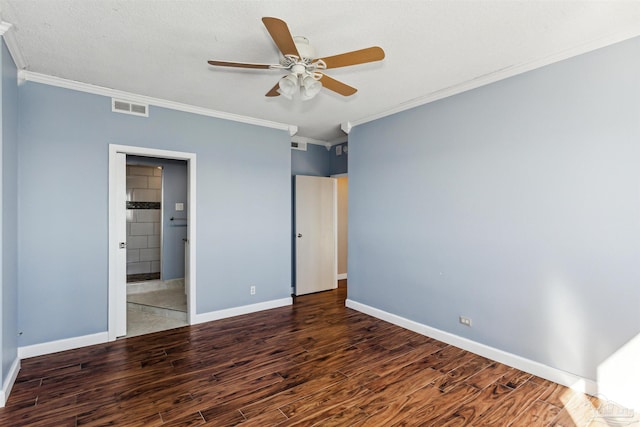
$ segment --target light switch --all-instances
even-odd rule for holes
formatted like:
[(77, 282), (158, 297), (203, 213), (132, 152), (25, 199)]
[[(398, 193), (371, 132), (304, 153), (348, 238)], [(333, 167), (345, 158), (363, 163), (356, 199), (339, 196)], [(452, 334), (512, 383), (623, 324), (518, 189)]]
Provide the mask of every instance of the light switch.
[(175, 206), (175, 210), (178, 211), (183, 211), (184, 209), (184, 204), (182, 203), (176, 203)]

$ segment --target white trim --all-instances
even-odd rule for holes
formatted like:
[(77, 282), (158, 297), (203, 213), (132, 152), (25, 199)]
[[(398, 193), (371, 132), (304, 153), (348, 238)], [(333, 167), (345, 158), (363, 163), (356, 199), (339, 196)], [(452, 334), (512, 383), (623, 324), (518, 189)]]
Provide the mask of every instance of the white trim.
[(337, 274), (337, 280), (343, 280), (347, 279), (347, 273), (343, 273), (341, 274)]
[(274, 300), (226, 309), (200, 314), (196, 314), (192, 319), (191, 324), (197, 324), (247, 314), (280, 307), (292, 305), (293, 301), (292, 297), (282, 298), (283, 299)]
[(482, 344), (457, 335), (434, 328), (373, 307), (348, 299), (345, 303), (346, 307), (353, 309), (388, 322), (412, 331), (435, 339), (518, 369), (588, 394), (597, 395), (598, 391), (597, 383), (590, 379), (584, 378), (574, 374), (551, 367), (535, 361)]
[(464, 92), (471, 90), (517, 75), (555, 63), (629, 39), (640, 36), (640, 26), (590, 41), (546, 57), (526, 63), (511, 66), (455, 85), (411, 100), (400, 104), (392, 108), (373, 115), (354, 120), (346, 121), (340, 124), (342, 131), (349, 134), (353, 127), (376, 120)]
[(8, 49), (16, 66), (20, 70), (25, 69), (27, 66), (26, 62), (17, 43), (15, 36), (15, 27), (10, 23), (4, 21), (0, 21), (0, 36), (3, 36)]
[(70, 80), (29, 71), (25, 70), (21, 70), (18, 77), (26, 81), (34, 82), (108, 97), (115, 98), (126, 99), (131, 101), (179, 111), (255, 125), (270, 128), (288, 131), (290, 135), (295, 135), (298, 129), (297, 126), (293, 125), (276, 122), (230, 113), (218, 111), (176, 102), (127, 92), (99, 86)]
[[(184, 285), (188, 286), (187, 317), (187, 324), (193, 324), (193, 320), (196, 316), (196, 250), (197, 246), (196, 217), (197, 208), (196, 203), (196, 181), (197, 173), (196, 164), (196, 153), (182, 152), (150, 148), (109, 144), (109, 151), (109, 287), (108, 328), (109, 340), (113, 342), (117, 337), (116, 321), (118, 313), (118, 304), (117, 300), (118, 292), (116, 276), (112, 277), (115, 271), (114, 264), (116, 258), (117, 240), (114, 236), (115, 228), (113, 212), (117, 212), (117, 202), (113, 196), (115, 189), (115, 179), (113, 167), (118, 153), (141, 156), (183, 160), (187, 160), (188, 188), (187, 202), (188, 210), (188, 233), (187, 237), (189, 244), (189, 281)], [(126, 306), (119, 308), (126, 310)]]
[(4, 407), (9, 396), (18, 374), (21, 366), (20, 359), (16, 357), (13, 362), (10, 368), (7, 376), (0, 391), (0, 407)]
[(334, 206), (333, 213), (333, 221), (334, 255), (334, 276), (335, 288), (337, 288), (338, 274), (338, 193), (337, 178), (333, 178), (333, 202)]
[(188, 294), (188, 305), (187, 320), (188, 324), (193, 324), (193, 319), (196, 315), (196, 279), (197, 275), (196, 266), (196, 252), (197, 244), (196, 233), (196, 216), (197, 210), (196, 206), (197, 194), (196, 188), (197, 166), (197, 159), (195, 153), (187, 165), (188, 187), (187, 201), (188, 217), (187, 224), (188, 222), (187, 246), (189, 250), (189, 266), (185, 265), (185, 269), (188, 267), (188, 277), (185, 270), (185, 290)]
[(76, 337), (20, 347), (18, 347), (18, 355), (19, 359), (23, 359), (63, 351), (99, 344), (102, 344), (108, 342), (109, 336), (107, 332), (102, 332), (94, 334)]
[(126, 249), (119, 248), (119, 242), (126, 242), (126, 213), (121, 207), (125, 200), (126, 174), (126, 155), (115, 151), (110, 145), (109, 150), (108, 202), (109, 208), (108, 217), (108, 330), (110, 339), (114, 340), (119, 336), (126, 336), (126, 316), (118, 307), (126, 304), (126, 291), (119, 284), (119, 277), (123, 278), (126, 274), (126, 261)]
[[(4, 150), (4, 145), (3, 132), (0, 132), (0, 190), (0, 196), (4, 196), (4, 164), (3, 160)], [(4, 306), (3, 305), (4, 294), (3, 290), (5, 286), (4, 279), (4, 263), (0, 261), (0, 307)], [(4, 227), (0, 227), (0, 260), (4, 260)], [(4, 224), (4, 197), (0, 197), (0, 224)], [(6, 396), (8, 396), (8, 393), (4, 394), (4, 385), (3, 388), (0, 392), (0, 402), (1, 406), (4, 406)], [(7, 30), (4, 22), (0, 22), (0, 34), (4, 34)], [(3, 322), (4, 318), (0, 317), (0, 343), (2, 340)], [(2, 129), (2, 114), (0, 114), (0, 129)], [(0, 85), (0, 96), (3, 88)], [(0, 362), (2, 362), (2, 357), (0, 354)], [(0, 372), (0, 378), (2, 378), (2, 372)]]

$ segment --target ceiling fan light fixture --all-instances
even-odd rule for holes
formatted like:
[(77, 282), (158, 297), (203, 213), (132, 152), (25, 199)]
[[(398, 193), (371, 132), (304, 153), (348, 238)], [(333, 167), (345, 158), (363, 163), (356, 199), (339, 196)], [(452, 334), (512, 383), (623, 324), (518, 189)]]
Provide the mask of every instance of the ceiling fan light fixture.
[(311, 99), (317, 95), (320, 91), (322, 87), (322, 83), (318, 80), (311, 76), (307, 76), (302, 80), (301, 91), (301, 100), (307, 100)]
[(295, 94), (298, 90), (298, 80), (297, 76), (293, 74), (289, 74), (281, 79), (278, 84), (279, 86), (278, 93), (279, 93), (286, 98), (291, 100)]

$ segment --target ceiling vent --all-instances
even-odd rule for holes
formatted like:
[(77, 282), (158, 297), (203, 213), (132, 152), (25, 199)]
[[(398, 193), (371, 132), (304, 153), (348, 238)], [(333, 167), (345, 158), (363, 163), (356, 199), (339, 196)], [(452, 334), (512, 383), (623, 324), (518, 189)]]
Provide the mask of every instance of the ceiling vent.
[(291, 144), (291, 148), (296, 150), (307, 151), (307, 142), (292, 141)]
[(122, 100), (112, 98), (112, 111), (115, 112), (134, 115), (139, 116), (148, 117), (148, 105), (142, 104), (137, 104)]

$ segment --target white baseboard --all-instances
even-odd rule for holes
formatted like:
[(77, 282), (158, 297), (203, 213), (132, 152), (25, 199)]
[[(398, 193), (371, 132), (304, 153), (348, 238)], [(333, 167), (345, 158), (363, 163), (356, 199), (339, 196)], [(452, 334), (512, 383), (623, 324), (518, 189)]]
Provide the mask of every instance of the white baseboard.
[[(95, 334), (77, 337), (21, 347), (18, 348), (18, 358), (23, 359), (87, 346), (109, 342), (108, 332), (103, 332)], [(222, 310), (201, 314), (196, 314), (195, 319), (192, 319), (192, 324), (196, 324), (260, 311), (290, 305), (294, 302), (291, 297), (275, 300)]]
[(200, 314), (196, 314), (191, 320), (193, 324), (197, 324), (232, 317), (275, 308), (292, 305), (293, 301), (291, 297), (275, 300), (274, 300), (253, 304), (221, 310)]
[(337, 274), (337, 280), (342, 280), (347, 279), (347, 273), (343, 273), (341, 274)]
[(13, 362), (10, 368), (7, 376), (2, 386), (2, 390), (0, 390), (0, 407), (4, 407), (6, 403), (6, 400), (8, 397), (14, 384), (20, 369), (20, 359), (16, 358)]
[(598, 389), (596, 382), (565, 371), (560, 370), (526, 358), (491, 347), (448, 332), (443, 331), (376, 308), (347, 299), (346, 306), (353, 309), (388, 322), (415, 332), (438, 340), (526, 372), (585, 393), (592, 395), (597, 395)]
[(109, 341), (108, 331), (94, 334), (59, 340), (38, 344), (20, 347), (18, 349), (18, 355), (19, 359), (23, 359), (72, 349), (98, 344), (105, 343)]

